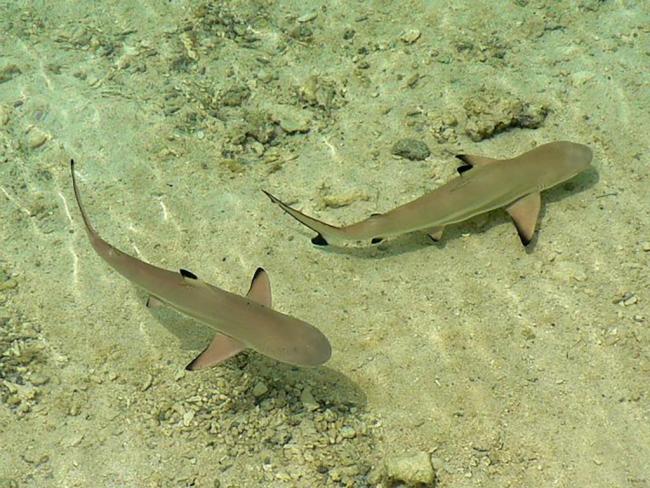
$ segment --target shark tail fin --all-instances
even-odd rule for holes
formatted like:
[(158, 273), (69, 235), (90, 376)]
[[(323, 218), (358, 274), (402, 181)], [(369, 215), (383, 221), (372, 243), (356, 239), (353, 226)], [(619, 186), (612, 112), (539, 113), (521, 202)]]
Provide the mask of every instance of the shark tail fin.
[(310, 240), (313, 244), (321, 246), (328, 245), (332, 238), (344, 237), (344, 233), (343, 229), (331, 225), (304, 214), (284, 203), (268, 192), (262, 190), (271, 200), (272, 202), (277, 204), (288, 214), (298, 221), (319, 234)]
[[(216, 365), (234, 356), (246, 348), (245, 344), (235, 339), (217, 332), (208, 347), (203, 351), (190, 363), (186, 367), (187, 370), (192, 371), (203, 369)], [(255, 272), (251, 281), (250, 287), (246, 296), (252, 300), (265, 306), (270, 308), (272, 303), (271, 288), (269, 276), (264, 269), (260, 267)]]
[(88, 217), (82, 204), (79, 190), (77, 185), (75, 171), (75, 163), (73, 159), (70, 159), (70, 167), (72, 179), (74, 193), (76, 201), (88, 234), (92, 239), (98, 236)]

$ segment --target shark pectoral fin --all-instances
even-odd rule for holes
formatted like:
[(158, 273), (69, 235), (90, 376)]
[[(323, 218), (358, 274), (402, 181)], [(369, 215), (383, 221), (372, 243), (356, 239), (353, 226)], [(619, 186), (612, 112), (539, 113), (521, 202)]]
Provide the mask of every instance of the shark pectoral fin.
[(490, 158), (482, 156), (464, 154), (460, 154), (455, 156), (464, 163), (461, 166), (457, 168), (457, 172), (462, 175), (465, 172), (476, 166), (482, 166), (487, 165), (491, 163), (499, 161), (498, 159)]
[(147, 299), (146, 304), (145, 304), (147, 308), (158, 308), (163, 306), (164, 304), (161, 300), (156, 297), (152, 295), (150, 295)]
[(437, 242), (441, 239), (444, 231), (445, 226), (437, 226), (426, 230), (425, 232), (428, 234), (432, 241)]
[(518, 200), (505, 209), (512, 218), (517, 230), (522, 243), (525, 247), (532, 239), (534, 234), (541, 205), (541, 197), (539, 191), (528, 195)]
[(255, 272), (246, 296), (258, 303), (270, 308), (272, 305), (272, 298), (270, 280), (269, 276), (263, 268), (259, 267)]
[(193, 371), (210, 367), (216, 365), (237, 354), (246, 348), (244, 344), (228, 336), (217, 333), (212, 340), (208, 347), (191, 362), (186, 366), (186, 370)]

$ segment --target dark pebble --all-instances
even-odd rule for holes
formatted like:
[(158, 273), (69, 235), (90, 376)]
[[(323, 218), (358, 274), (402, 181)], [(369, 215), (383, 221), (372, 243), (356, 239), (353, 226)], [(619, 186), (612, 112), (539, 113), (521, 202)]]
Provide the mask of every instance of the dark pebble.
[(423, 160), (430, 156), (431, 153), (427, 145), (423, 141), (406, 138), (398, 141), (394, 144), (391, 150), (392, 154), (411, 160)]

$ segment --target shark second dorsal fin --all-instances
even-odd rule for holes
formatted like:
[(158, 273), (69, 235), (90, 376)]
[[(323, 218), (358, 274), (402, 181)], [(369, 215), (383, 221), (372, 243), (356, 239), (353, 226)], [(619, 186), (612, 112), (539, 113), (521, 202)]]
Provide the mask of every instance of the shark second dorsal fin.
[(260, 267), (255, 272), (251, 281), (250, 287), (246, 296), (258, 303), (270, 308), (272, 305), (272, 298), (270, 280), (268, 275), (264, 269)]
[(521, 241), (524, 246), (528, 245), (532, 239), (534, 234), (541, 205), (541, 196), (539, 192), (534, 192), (518, 200), (505, 209), (510, 214), (517, 229)]

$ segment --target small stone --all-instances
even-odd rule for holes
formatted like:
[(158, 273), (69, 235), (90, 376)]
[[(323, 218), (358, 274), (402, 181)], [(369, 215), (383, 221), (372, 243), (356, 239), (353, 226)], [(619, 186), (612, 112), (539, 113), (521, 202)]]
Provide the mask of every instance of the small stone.
[(434, 481), (435, 475), (428, 453), (421, 451), (414, 454), (407, 456), (393, 458), (386, 460), (386, 470), (389, 480), (394, 483), (402, 483), (408, 486), (428, 485), (432, 485)]
[(637, 303), (638, 301), (638, 299), (636, 295), (634, 295), (623, 301), (623, 305), (625, 306), (629, 306)]
[(27, 141), (26, 139), (27, 144), (30, 149), (35, 149), (41, 146), (50, 139), (50, 135), (37, 128), (32, 128), (29, 132), (27, 136)]
[(273, 108), (272, 119), (279, 124), (282, 129), (289, 134), (296, 133), (304, 133), (309, 131), (312, 119), (311, 115), (308, 111), (288, 105), (278, 105)]
[(645, 252), (650, 252), (650, 241), (645, 241), (641, 243), (641, 249)]
[(50, 379), (49, 377), (38, 373), (35, 373), (30, 377), (30, 381), (33, 385), (38, 386), (44, 385), (48, 383)]
[(342, 438), (347, 439), (351, 439), (355, 437), (356, 436), (356, 432), (355, 431), (352, 427), (348, 426), (343, 426), (340, 430), (340, 434)]
[(409, 29), (400, 36), (400, 38), (404, 43), (408, 44), (412, 44), (417, 41), (420, 37), (421, 36), (421, 32), (417, 29)]
[(329, 195), (323, 196), (322, 200), (325, 207), (334, 208), (339, 208), (347, 206), (355, 202), (360, 201), (367, 201), (371, 198), (368, 194), (362, 191), (354, 191), (335, 195)]
[(628, 306), (634, 304), (638, 300), (634, 299), (636, 298), (635, 293), (631, 292), (628, 291), (616, 297), (613, 301), (614, 304), (620, 304), (618, 305)]
[(0, 68), (0, 83), (3, 83), (12, 79), (16, 77), (22, 73), (19, 67), (11, 63), (11, 65), (6, 65)]
[(318, 409), (319, 405), (314, 398), (309, 388), (305, 388), (302, 392), (300, 398), (303, 405), (307, 410), (312, 411)]
[(391, 150), (392, 154), (411, 160), (423, 160), (430, 156), (430, 151), (427, 145), (422, 141), (414, 139), (406, 138), (398, 141), (394, 144)]
[(309, 22), (313, 20), (317, 17), (318, 13), (317, 11), (312, 11), (305, 14), (304, 14), (296, 19), (298, 23), (304, 23)]
[(182, 422), (185, 427), (189, 426), (194, 418), (195, 414), (194, 410), (191, 410), (184, 412)]
[(253, 397), (254, 395), (257, 399), (268, 392), (268, 388), (264, 382), (260, 381), (254, 386), (254, 387), (252, 391)]
[(251, 95), (251, 90), (245, 85), (234, 85), (229, 88), (222, 94), (221, 99), (221, 104), (228, 107), (234, 107), (241, 106)]
[(10, 119), (10, 110), (8, 107), (0, 105), (0, 126), (2, 126), (7, 125)]

